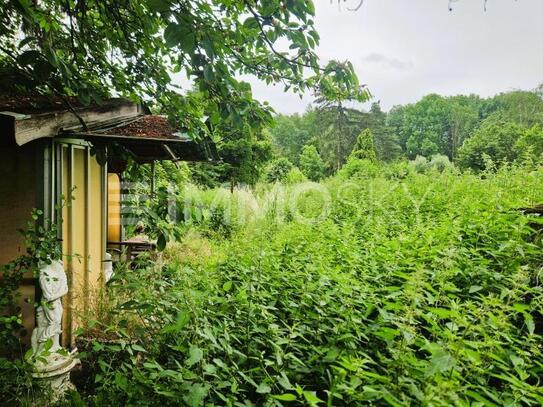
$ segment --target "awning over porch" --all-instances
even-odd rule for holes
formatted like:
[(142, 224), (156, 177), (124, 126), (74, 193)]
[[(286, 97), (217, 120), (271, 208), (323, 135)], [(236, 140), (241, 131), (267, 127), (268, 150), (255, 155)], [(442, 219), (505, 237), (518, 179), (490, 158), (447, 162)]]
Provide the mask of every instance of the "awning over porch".
[(112, 126), (106, 126), (93, 131), (81, 132), (67, 132), (63, 134), (67, 137), (83, 138), (93, 144), (115, 144), (123, 147), (137, 163), (143, 164), (158, 160), (170, 160), (174, 162), (183, 161), (212, 161), (218, 159), (217, 153), (214, 143), (206, 139), (202, 139), (197, 142), (193, 140), (186, 134), (175, 130), (168, 122), (167, 117), (152, 115), (144, 115), (118, 123)]

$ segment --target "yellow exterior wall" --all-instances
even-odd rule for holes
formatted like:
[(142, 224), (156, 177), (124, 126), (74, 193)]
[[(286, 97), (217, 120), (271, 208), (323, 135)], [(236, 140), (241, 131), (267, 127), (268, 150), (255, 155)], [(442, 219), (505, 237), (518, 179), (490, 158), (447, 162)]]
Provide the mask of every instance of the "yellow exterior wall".
[(96, 304), (96, 296), (94, 295), (97, 289), (103, 287), (104, 280), (103, 275), (103, 263), (105, 251), (105, 246), (106, 236), (103, 236), (107, 230), (103, 227), (106, 219), (107, 214), (102, 212), (106, 197), (104, 196), (105, 188), (102, 187), (105, 180), (104, 168), (100, 166), (93, 157), (89, 157), (89, 165), (90, 175), (89, 184), (90, 188), (89, 193), (89, 235), (88, 239), (89, 245), (89, 255), (88, 268), (89, 284), (94, 291), (89, 293), (92, 295), (88, 307), (93, 308)]
[[(61, 213), (62, 219), (63, 260), (68, 278), (70, 291), (64, 299), (64, 307), (62, 343), (67, 347), (73, 346), (75, 341), (74, 332), (81, 324), (84, 317), (93, 311), (97, 298), (96, 294), (103, 286), (103, 264), (107, 229), (105, 227), (106, 218), (105, 185), (106, 179), (105, 171), (90, 154), (88, 147), (81, 145), (60, 144), (55, 146), (54, 162), (59, 162), (56, 168), (57, 184), (60, 188), (56, 200), (62, 193), (67, 199), (68, 205), (64, 206)], [(18, 230), (23, 229), (30, 218), (31, 211), (42, 200), (50, 202), (51, 196), (42, 197), (38, 195), (45, 180), (37, 176), (41, 173), (43, 145), (36, 144), (23, 147), (0, 147), (0, 265), (8, 262), (25, 253), (21, 236)], [(35, 281), (32, 275), (27, 275), (20, 290), (24, 324), (27, 334), (23, 341), (27, 346), (30, 342), (30, 337), (35, 321), (34, 306), (25, 300), (35, 300)]]
[(121, 184), (119, 174), (108, 174), (108, 236), (107, 238), (108, 242), (118, 242), (122, 240), (121, 217)]
[[(9, 147), (1, 146), (0, 151), (0, 265), (4, 265), (25, 252), (22, 239), (18, 229), (24, 229), (30, 217), (31, 210), (36, 206), (37, 199), (36, 192), (36, 150), (32, 147)], [(34, 326), (34, 308), (32, 304), (28, 304), (25, 299), (34, 300), (35, 294), (33, 275), (26, 275), (21, 288), (21, 300), (19, 304), (23, 313), (23, 322), (27, 333), (23, 339), (24, 344), (29, 344), (31, 332)]]
[(63, 251), (65, 255), (65, 266), (69, 283), (69, 293), (64, 300), (65, 313), (64, 314), (62, 343), (65, 347), (73, 346), (75, 341), (74, 332), (81, 324), (82, 320), (91, 313), (94, 306), (97, 292), (102, 286), (104, 245), (102, 204), (105, 199), (102, 186), (104, 169), (89, 155), (88, 148), (67, 145), (62, 147), (62, 160), (63, 184), (62, 193), (67, 197), (73, 198), (63, 210)]
[(72, 296), (72, 289), (73, 274), (71, 270), (71, 253), (72, 253), (70, 236), (72, 228), (69, 219), (71, 215), (72, 208), (71, 203), (71, 186), (73, 183), (72, 178), (71, 162), (72, 156), (70, 146), (62, 146), (61, 150), (62, 170), (62, 187), (61, 192), (67, 201), (66, 205), (62, 209), (62, 231), (63, 245), (62, 249), (64, 256), (63, 260), (68, 279), (70, 292), (63, 298), (63, 306), (64, 310), (62, 328), (63, 328), (62, 341), (62, 346), (69, 346), (71, 343), (72, 319), (71, 305), (73, 301)]

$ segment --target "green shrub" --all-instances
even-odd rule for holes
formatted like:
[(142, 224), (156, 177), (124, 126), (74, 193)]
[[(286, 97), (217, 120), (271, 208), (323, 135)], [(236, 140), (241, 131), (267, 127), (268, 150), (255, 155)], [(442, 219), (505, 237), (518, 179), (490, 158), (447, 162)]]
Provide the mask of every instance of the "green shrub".
[(491, 117), (485, 121), (477, 131), (468, 139), (463, 144), (458, 153), (458, 157), (457, 161), (462, 168), (470, 168), (476, 171), (481, 171), (485, 169), (484, 156), (486, 155), (491, 158), (494, 162), (500, 164), (514, 161), (517, 157), (514, 147), (518, 140), (523, 138), (526, 129), (520, 125), (510, 122), (506, 122), (498, 118)]
[(543, 129), (542, 125), (536, 125), (531, 128), (527, 129), (520, 137), (517, 141), (514, 147), (517, 158), (521, 159), (528, 158), (535, 161), (541, 161), (543, 153)]
[(372, 162), (377, 162), (377, 154), (376, 152), (374, 135), (370, 129), (364, 129), (361, 133), (357, 138), (356, 142), (350, 155), (350, 157), (355, 158), (362, 160), (368, 160)]
[(415, 171), (415, 172), (420, 173), (425, 173), (430, 167), (427, 158), (423, 156), (416, 156), (415, 160), (411, 161), (411, 164)]
[(293, 167), (292, 163), (285, 157), (281, 157), (271, 162), (268, 167), (266, 171), (266, 180), (271, 183), (278, 182), (282, 182)]
[(452, 170), (454, 167), (447, 156), (438, 154), (434, 154), (429, 161), (425, 156), (417, 156), (414, 160), (409, 163), (416, 173), (425, 173), (432, 170), (442, 173), (446, 170)]
[(356, 178), (375, 177), (380, 173), (380, 168), (378, 164), (372, 161), (365, 159), (359, 159), (351, 156), (343, 167), (338, 172), (338, 177), (342, 179)]
[(309, 145), (303, 146), (302, 152), (299, 159), (300, 163), (300, 168), (302, 172), (306, 177), (312, 181), (318, 181), (325, 177), (326, 166), (315, 146)]
[(432, 156), (430, 161), (429, 164), (430, 168), (431, 168), (439, 172), (442, 172), (446, 170), (449, 170), (453, 168), (453, 166), (448, 157), (444, 155), (437, 154), (437, 155)]
[(293, 167), (289, 172), (285, 178), (283, 183), (291, 185), (294, 184), (298, 184), (307, 181), (306, 177), (298, 167)]
[(389, 164), (383, 167), (383, 174), (385, 178), (390, 179), (403, 179), (407, 177), (412, 171), (412, 167), (410, 165), (408, 161), (398, 161)]

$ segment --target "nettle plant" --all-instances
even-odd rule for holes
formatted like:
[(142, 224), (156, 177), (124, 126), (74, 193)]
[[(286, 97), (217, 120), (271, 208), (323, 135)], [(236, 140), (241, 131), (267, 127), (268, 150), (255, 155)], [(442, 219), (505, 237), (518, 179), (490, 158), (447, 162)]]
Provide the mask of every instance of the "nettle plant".
[[(88, 357), (96, 360), (92, 394), (81, 392), (88, 404), (221, 406), (344, 405), (521, 406), (542, 404), (542, 269), (541, 242), (533, 237), (542, 220), (527, 217), (515, 209), (543, 199), (542, 169), (508, 167), (480, 176), (450, 172), (411, 173), (404, 177), (389, 177), (387, 169), (371, 178), (331, 178), (324, 184), (333, 192), (330, 217), (319, 223), (287, 222), (275, 224), (266, 218), (233, 232), (228, 238), (217, 235), (206, 237), (201, 251), (190, 260), (181, 246), (170, 245), (163, 254), (165, 261), (145, 268), (118, 273), (109, 286), (120, 323), (104, 328), (117, 333), (119, 341), (106, 343), (95, 341)], [(196, 240), (193, 233), (185, 243)]]

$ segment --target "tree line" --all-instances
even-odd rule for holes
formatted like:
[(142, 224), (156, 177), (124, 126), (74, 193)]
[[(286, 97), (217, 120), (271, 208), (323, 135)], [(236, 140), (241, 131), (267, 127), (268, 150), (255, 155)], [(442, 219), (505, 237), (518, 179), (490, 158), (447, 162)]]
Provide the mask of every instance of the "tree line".
[[(447, 97), (431, 93), (415, 103), (393, 107), (389, 112), (384, 112), (378, 102), (373, 103), (368, 111), (344, 107), (340, 104), (334, 105), (318, 103), (309, 107), (304, 114), (276, 115), (274, 126), (265, 130), (271, 142), (273, 151), (285, 167), (285, 159), (293, 166), (297, 166), (310, 178), (316, 179), (337, 172), (347, 161), (364, 131), (367, 144), (373, 145), (376, 160), (386, 162), (402, 159), (414, 160), (419, 156), (429, 158), (439, 155), (447, 157), (450, 161), (465, 169), (482, 170), (487, 157), (496, 162), (510, 162), (529, 158), (538, 160), (543, 152), (543, 85), (531, 91), (516, 90), (485, 98), (475, 95), (460, 95)], [(321, 161), (320, 172), (309, 174), (308, 168), (317, 166)], [(312, 159), (308, 163), (309, 147)]]

